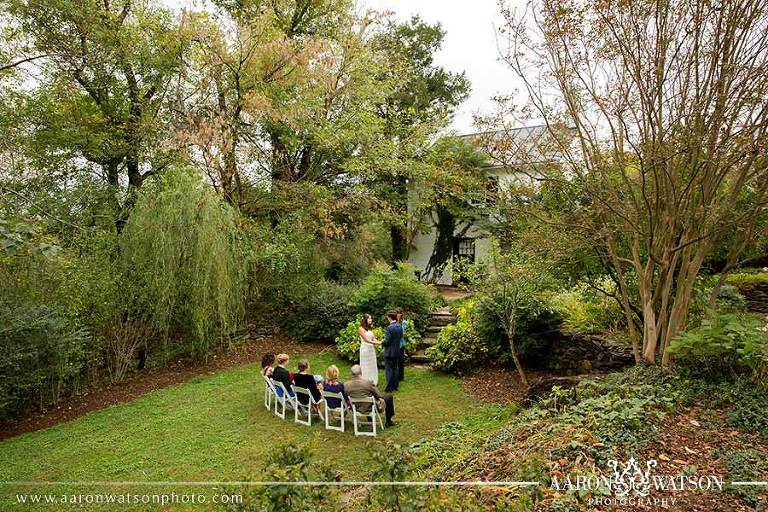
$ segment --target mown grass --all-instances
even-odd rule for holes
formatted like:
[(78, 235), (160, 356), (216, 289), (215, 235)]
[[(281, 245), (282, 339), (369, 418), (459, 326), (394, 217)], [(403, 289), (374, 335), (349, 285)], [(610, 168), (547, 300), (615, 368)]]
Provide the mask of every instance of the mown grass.
[[(263, 407), (263, 388), (256, 365), (246, 365), (195, 379), (183, 384), (150, 393), (127, 404), (108, 408), (58, 426), (13, 438), (0, 443), (0, 481), (60, 482), (65, 481), (222, 481), (258, 479), (267, 454), (277, 444), (289, 442), (313, 443), (318, 460), (329, 463), (347, 479), (366, 479), (372, 469), (366, 445), (370, 438), (355, 437), (351, 431), (343, 433), (324, 430), (319, 423), (309, 427), (294, 424), (293, 418), (281, 420)], [(383, 431), (382, 437), (407, 445), (433, 432), (441, 425), (476, 410), (476, 405), (462, 390), (457, 380), (448, 376), (426, 370), (408, 369), (406, 378), (395, 397), (397, 427)], [(19, 505), (14, 496), (19, 493), (83, 494), (89, 492), (124, 492), (128, 493), (183, 492), (180, 488), (138, 486), (108, 487), (59, 485), (41, 486), (4, 485), (0, 490), (0, 510), (57, 510), (63, 507)], [(313, 372), (320, 373), (330, 364), (336, 364), (347, 374), (349, 365), (330, 354), (309, 356)], [(130, 507), (157, 511), (157, 505)]]

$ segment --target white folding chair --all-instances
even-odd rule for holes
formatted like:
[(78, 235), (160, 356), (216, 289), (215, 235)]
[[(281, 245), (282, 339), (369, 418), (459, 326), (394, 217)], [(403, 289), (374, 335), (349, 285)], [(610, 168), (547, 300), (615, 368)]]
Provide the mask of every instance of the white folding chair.
[[(344, 418), (347, 408), (343, 393), (335, 393), (327, 391), (322, 391), (321, 393), (323, 398), (324, 406), (324, 412), (325, 428), (328, 430), (334, 430), (342, 432), (345, 432), (345, 423)], [(338, 426), (330, 424), (330, 414), (338, 415), (340, 422)], [(328, 400), (329, 398), (338, 399), (340, 403), (339, 407), (335, 408), (330, 407)]]
[(264, 398), (264, 405), (267, 410), (271, 410), (272, 404), (272, 399), (274, 396), (276, 400), (276, 393), (273, 385), (270, 379), (266, 376), (262, 375), (265, 383)]
[[(314, 397), (311, 393), (309, 389), (292, 385), (292, 388), (295, 394), (295, 406), (294, 410), (295, 422), (307, 426), (311, 426), (312, 414), (312, 410), (313, 406), (319, 406), (320, 402), (315, 401)], [(307, 396), (307, 403), (303, 404), (299, 398), (299, 394)], [(303, 411), (306, 411), (306, 420), (300, 418)]]
[[(377, 400), (373, 397), (365, 398), (350, 398), (352, 409), (354, 432), (355, 436), (377, 436), (377, 420), (382, 429), (384, 428), (383, 422), (377, 407)], [(360, 404), (370, 404), (370, 411), (366, 412), (361, 412), (357, 409)], [(364, 431), (359, 428), (359, 424), (363, 425), (368, 424), (372, 425), (372, 431)]]
[(295, 409), (296, 397), (289, 394), (289, 392), (282, 383), (273, 379), (270, 379), (275, 390), (275, 414), (285, 420), (286, 407), (290, 407)]

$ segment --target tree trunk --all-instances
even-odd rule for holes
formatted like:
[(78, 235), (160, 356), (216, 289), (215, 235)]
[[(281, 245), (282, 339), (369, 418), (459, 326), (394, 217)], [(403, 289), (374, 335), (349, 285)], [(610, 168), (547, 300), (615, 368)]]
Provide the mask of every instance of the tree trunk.
[(638, 364), (642, 361), (642, 357), (639, 345), (637, 333), (635, 326), (633, 312), (631, 307), (628, 288), (622, 267), (615, 250), (612, 237), (609, 236), (606, 244), (611, 262), (615, 271), (616, 281), (619, 287), (620, 295), (620, 300), (625, 317), (636, 364)]
[(512, 357), (516, 368), (520, 376), (522, 382), (525, 387), (529, 387), (529, 382), (526, 374), (518, 358), (513, 343), (512, 346)]
[(516, 368), (523, 384), (527, 389), (529, 386), (529, 381), (522, 365), (517, 355), (514, 339), (516, 332), (517, 310), (516, 306), (507, 320), (508, 324), (507, 335), (509, 339), (510, 351)]
[(460, 233), (456, 234), (456, 217), (444, 206), (439, 205), (435, 207), (435, 212), (437, 219), (435, 224), (436, 232), (436, 237), (432, 253), (424, 271), (424, 275), (428, 281), (437, 280), (444, 269), (451, 262), (453, 255), (455, 236), (463, 236), (469, 225)]
[(115, 200), (114, 204), (115, 212), (114, 222), (116, 230), (118, 234), (122, 233), (127, 219), (123, 210), (123, 206), (120, 202), (118, 193), (119, 189), (119, 168), (120, 158), (111, 158), (103, 166), (107, 179), (108, 184), (112, 187)]
[(407, 260), (407, 234), (405, 229), (398, 224), (392, 224), (390, 227), (390, 233), (392, 245), (392, 259), (391, 263), (393, 267), (399, 262)]

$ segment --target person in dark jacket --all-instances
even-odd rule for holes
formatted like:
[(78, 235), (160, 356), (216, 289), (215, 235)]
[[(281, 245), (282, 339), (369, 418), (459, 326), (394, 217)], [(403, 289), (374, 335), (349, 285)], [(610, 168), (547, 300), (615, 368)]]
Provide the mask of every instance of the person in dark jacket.
[[(294, 374), (293, 379), (295, 386), (308, 389), (315, 401), (315, 402), (319, 402), (321, 398), (321, 394), (315, 378), (314, 376), (308, 373), (310, 367), (309, 362), (305, 359), (298, 361), (298, 373)], [(309, 400), (307, 396), (302, 393), (298, 394), (298, 399), (301, 404), (306, 405)]]
[[(285, 387), (289, 395), (293, 396), (294, 394), (291, 388), (293, 381), (290, 372), (285, 368), (289, 360), (289, 355), (282, 353), (276, 356), (276, 360), (277, 366), (273, 369), (271, 378), (275, 381), (282, 383)], [(282, 390), (276, 387), (277, 396), (282, 396)]]
[(402, 326), (397, 321), (397, 315), (395, 311), (390, 311), (386, 314), (389, 322), (382, 345), (384, 349), (385, 375), (387, 382), (385, 392), (390, 393), (398, 389), (399, 385), (399, 378), (398, 369), (401, 352), (400, 342), (402, 338), (403, 332)]
[(394, 308), (397, 315), (397, 322), (401, 325), (403, 332), (400, 344), (401, 351), (398, 363), (398, 380), (403, 382), (404, 378), (405, 349), (407, 342), (407, 333), (410, 325), (409, 321), (404, 318), (404, 311), (400, 308)]

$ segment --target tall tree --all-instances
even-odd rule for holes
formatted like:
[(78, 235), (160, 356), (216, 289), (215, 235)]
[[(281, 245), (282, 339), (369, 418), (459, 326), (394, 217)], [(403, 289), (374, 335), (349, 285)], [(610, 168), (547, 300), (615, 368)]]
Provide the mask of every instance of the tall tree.
[(441, 48), (445, 33), (439, 24), (430, 25), (416, 16), (404, 23), (390, 22), (385, 30), (377, 36), (373, 43), (378, 50), (387, 56), (388, 66), (379, 78), (393, 82), (393, 89), (379, 106), (378, 113), (384, 121), (384, 134), (391, 152), (376, 184), (381, 196), (389, 203), (392, 213), (390, 225), (393, 262), (407, 259), (409, 252), (407, 225), (407, 182), (430, 146), (436, 133), (445, 128), (458, 105), (467, 97), (471, 85), (463, 73), (453, 73), (434, 63), (435, 53)]
[(148, 176), (164, 166), (167, 160), (161, 144), (167, 132), (163, 99), (173, 77), (177, 76), (187, 43), (183, 26), (174, 21), (170, 12), (143, 2), (126, 1), (114, 4), (108, 1), (80, 0), (73, 2), (54, 0), (31, 1), (23, 0), (6, 0), (7, 9), (29, 41), (34, 54), (45, 55), (34, 62), (40, 69), (41, 85), (31, 93), (30, 103), (46, 106), (36, 118), (28, 120), (39, 150), (45, 149), (49, 154), (65, 153), (72, 159), (82, 159), (97, 167), (102, 177), (114, 190), (116, 201), (116, 224), (119, 231), (122, 227), (135, 192)]
[(435, 230), (435, 242), (427, 265), (422, 274), (422, 280), (433, 281), (438, 279), (453, 257), (454, 244), (457, 237), (462, 237), (470, 227), (482, 225), (488, 217), (489, 209), (495, 202), (495, 198), (487, 188), (486, 159), (475, 144), (462, 138), (450, 136), (440, 138), (426, 153), (423, 165), (413, 165), (410, 171), (406, 244), (410, 246), (418, 234)]
[[(510, 100), (503, 102), (498, 116), (489, 121), (503, 131), (488, 141), (497, 158), (562, 191), (570, 214), (553, 216), (545, 209), (538, 211), (544, 221), (557, 224), (572, 237), (601, 246), (606, 269), (616, 278), (638, 361), (670, 363), (669, 343), (685, 326), (695, 282), (704, 262), (720, 242), (730, 238), (732, 256), (737, 256), (751, 237), (768, 198), (768, 12), (758, 0), (715, 1), (685, 0), (606, 2), (545, 0), (530, 2), (524, 16), (504, 7), (503, 36), (507, 38), (505, 61), (522, 82), (528, 101), (522, 106)], [(535, 118), (543, 121), (542, 136), (519, 140), (508, 127)], [(631, 296), (637, 292), (642, 331), (633, 330)]]
[(240, 12), (235, 18), (224, 11), (216, 14), (198, 13), (193, 14), (194, 42), (184, 79), (179, 84), (173, 104), (178, 114), (176, 140), (184, 147), (187, 158), (197, 163), (212, 184), (231, 205), (241, 206), (244, 200), (244, 187), (248, 185), (248, 180), (270, 172), (267, 155), (259, 139), (264, 136), (262, 122), (268, 107), (260, 98), (269, 89), (288, 88), (291, 83), (291, 75), (305, 69), (314, 53), (311, 45), (294, 44), (286, 38), (279, 26), (279, 21), (271, 11), (260, 13)]

